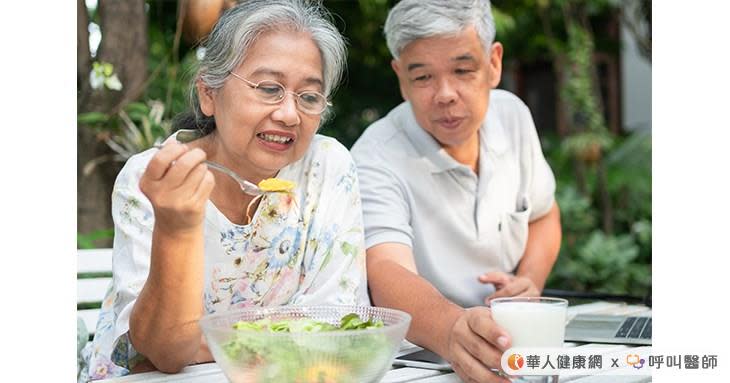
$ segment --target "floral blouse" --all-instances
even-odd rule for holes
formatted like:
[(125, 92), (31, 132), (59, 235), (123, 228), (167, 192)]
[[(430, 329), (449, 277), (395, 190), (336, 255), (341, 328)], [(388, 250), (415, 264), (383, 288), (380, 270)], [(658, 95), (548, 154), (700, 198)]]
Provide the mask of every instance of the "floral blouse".
[[(205, 283), (202, 298), (207, 314), (243, 307), (316, 304), (369, 305), (366, 282), (365, 255), (361, 206), (355, 165), (346, 148), (332, 138), (316, 135), (306, 155), (300, 160), (282, 169), (276, 177), (296, 182), (296, 188), (290, 193), (268, 193), (263, 196), (249, 225), (233, 224), (208, 200), (205, 218)], [(146, 166), (157, 150), (151, 149), (130, 158), (118, 176), (112, 193), (112, 213), (115, 226), (113, 257), (113, 280), (103, 301), (94, 339), (81, 352), (85, 363), (79, 378), (81, 382), (124, 375), (144, 357), (136, 352), (128, 337), (130, 313), (149, 273), (154, 214), (150, 203), (137, 186)]]

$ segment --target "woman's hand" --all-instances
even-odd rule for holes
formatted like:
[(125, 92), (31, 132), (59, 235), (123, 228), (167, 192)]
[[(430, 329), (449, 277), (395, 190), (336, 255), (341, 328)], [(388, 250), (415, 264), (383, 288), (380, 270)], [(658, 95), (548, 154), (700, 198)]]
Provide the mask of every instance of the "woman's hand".
[(165, 145), (154, 155), (140, 181), (140, 190), (150, 200), (155, 214), (156, 226), (162, 228), (166, 231), (176, 233), (187, 232), (199, 228), (203, 221), (206, 203), (215, 184), (214, 177), (205, 164), (206, 154), (203, 150), (196, 148), (191, 150), (186, 144), (170, 143)]

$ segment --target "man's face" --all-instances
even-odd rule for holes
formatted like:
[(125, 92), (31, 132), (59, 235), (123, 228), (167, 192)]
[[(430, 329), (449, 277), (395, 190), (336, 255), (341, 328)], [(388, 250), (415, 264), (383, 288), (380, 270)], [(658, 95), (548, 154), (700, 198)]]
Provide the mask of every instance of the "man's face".
[(485, 52), (474, 27), (469, 27), (460, 33), (452, 36), (426, 38), (414, 41), (406, 46), (398, 59), (392, 61), (392, 66), (398, 77), (402, 96), (411, 103), (417, 122), (445, 148), (455, 150), (478, 139), (478, 131), (485, 117), (488, 105), (490, 90), (498, 85), (501, 77), (502, 46), (498, 43), (493, 44), (489, 53)]

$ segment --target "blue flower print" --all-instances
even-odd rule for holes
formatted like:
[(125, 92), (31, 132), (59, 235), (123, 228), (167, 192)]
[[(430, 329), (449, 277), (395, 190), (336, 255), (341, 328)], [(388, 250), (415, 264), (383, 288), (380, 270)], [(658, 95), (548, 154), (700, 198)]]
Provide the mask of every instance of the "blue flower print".
[[(324, 231), (323, 229), (324, 233), (317, 243), (316, 241), (315, 244), (316, 250), (318, 254), (326, 254), (330, 252), (334, 241), (334, 233), (338, 233), (339, 226), (336, 224), (334, 224)], [(306, 272), (315, 271), (314, 268), (317, 267), (317, 264), (322, 262), (322, 258), (318, 257), (311, 257), (308, 264), (306, 266)], [(327, 256), (324, 257), (327, 259)]]
[(273, 269), (278, 269), (287, 264), (298, 251), (300, 244), (301, 235), (299, 231), (296, 227), (288, 227), (272, 240), (268, 249), (269, 257), (269, 267)]
[(355, 165), (352, 163), (347, 173), (343, 174), (338, 181), (337, 184), (338, 187), (343, 187), (348, 193), (352, 191), (353, 184), (355, 183), (357, 170)]

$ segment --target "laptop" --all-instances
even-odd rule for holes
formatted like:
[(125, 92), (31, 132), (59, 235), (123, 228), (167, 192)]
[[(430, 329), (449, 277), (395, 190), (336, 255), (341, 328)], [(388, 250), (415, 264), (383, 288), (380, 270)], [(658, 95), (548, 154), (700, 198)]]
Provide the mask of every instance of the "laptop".
[(652, 320), (651, 316), (622, 316), (587, 314), (577, 314), (566, 326), (565, 337), (565, 341), (576, 342), (622, 344), (647, 345), (652, 345)]

